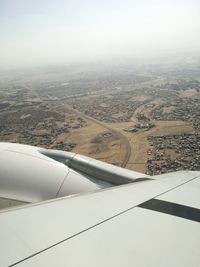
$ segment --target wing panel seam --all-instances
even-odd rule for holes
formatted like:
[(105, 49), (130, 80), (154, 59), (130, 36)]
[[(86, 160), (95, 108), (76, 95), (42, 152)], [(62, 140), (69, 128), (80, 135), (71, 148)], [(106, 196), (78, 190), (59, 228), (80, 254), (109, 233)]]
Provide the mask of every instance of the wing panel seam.
[[(110, 217), (83, 230), (75, 234), (60, 241), (54, 244), (27, 257), (19, 261), (14, 263), (8, 266), (11, 267), (15, 266), (20, 263), (25, 261), (46, 251), (49, 249), (50, 249), (75, 237), (102, 224), (115, 218), (135, 208), (140, 207), (143, 203), (148, 202), (146, 201), (143, 202), (137, 205), (131, 207), (121, 212)], [(198, 176), (191, 179), (170, 189), (157, 195), (152, 198), (148, 200), (149, 201), (158, 197), (179, 187), (192, 181), (200, 177), (199, 174)]]

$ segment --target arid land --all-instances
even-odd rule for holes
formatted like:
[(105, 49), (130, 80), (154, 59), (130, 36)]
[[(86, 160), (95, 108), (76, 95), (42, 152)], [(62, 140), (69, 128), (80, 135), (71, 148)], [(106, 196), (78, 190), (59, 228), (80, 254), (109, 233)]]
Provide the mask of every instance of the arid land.
[(184, 169), (200, 170), (200, 66), (196, 66), (188, 71), (186, 67), (182, 69), (178, 68), (153, 70), (143, 72), (139, 71), (110, 73), (77, 73), (73, 72), (66, 75), (66, 71), (47, 73), (17, 73), (11, 75), (12, 79), (8, 75), (3, 79), (5, 74), (1, 73), (0, 94), (0, 141), (15, 142), (75, 152), (120, 166), (152, 175), (172, 171)]

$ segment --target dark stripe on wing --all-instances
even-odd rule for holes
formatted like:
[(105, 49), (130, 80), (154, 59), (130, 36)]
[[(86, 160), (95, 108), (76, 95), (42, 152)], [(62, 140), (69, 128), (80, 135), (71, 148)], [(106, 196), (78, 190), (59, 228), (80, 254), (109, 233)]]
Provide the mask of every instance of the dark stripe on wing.
[(143, 203), (138, 206), (139, 207), (167, 214), (179, 217), (198, 222), (200, 222), (200, 209), (195, 208), (178, 204), (161, 200), (157, 199), (152, 199)]

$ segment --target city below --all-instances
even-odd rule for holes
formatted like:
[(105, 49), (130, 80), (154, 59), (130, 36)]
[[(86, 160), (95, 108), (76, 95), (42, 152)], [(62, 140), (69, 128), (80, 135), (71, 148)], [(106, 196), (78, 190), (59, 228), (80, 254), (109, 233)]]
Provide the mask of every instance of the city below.
[(32, 70), (4, 71), (0, 72), (0, 142), (14, 142), (55, 149), (75, 152), (133, 170), (153, 175), (181, 170), (200, 170), (200, 65), (192, 62), (186, 62), (180, 66), (176, 64), (135, 66), (130, 64), (105, 68), (87, 69), (66, 67)]

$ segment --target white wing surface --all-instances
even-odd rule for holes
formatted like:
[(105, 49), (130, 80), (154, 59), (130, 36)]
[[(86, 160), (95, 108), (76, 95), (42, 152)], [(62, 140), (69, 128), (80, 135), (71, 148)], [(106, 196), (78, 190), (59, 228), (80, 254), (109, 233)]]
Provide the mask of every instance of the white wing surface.
[(200, 183), (200, 172), (191, 172), (184, 171), (157, 176), (155, 180), (148, 180), (105, 189), (90, 193), (61, 198), (2, 211), (0, 215), (0, 236), (1, 266), (73, 266), (85, 266), (90, 267), (97, 266), (153, 266), (188, 266), (197, 267), (200, 263)]

